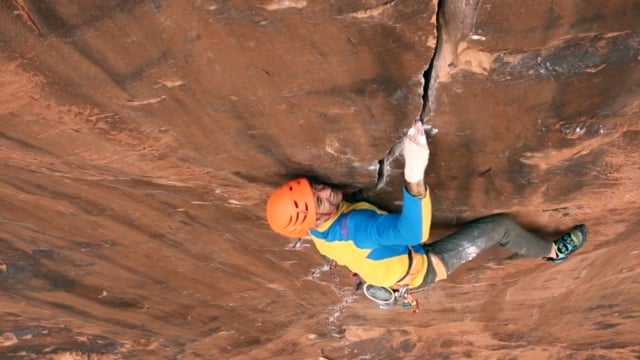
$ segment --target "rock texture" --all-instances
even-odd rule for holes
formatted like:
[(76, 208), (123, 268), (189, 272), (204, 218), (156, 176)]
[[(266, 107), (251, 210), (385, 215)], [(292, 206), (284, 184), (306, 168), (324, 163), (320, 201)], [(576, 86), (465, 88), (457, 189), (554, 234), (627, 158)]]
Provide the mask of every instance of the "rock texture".
[[(440, 1), (180, 1), (54, 2), (15, 0), (0, 4), (0, 352), (3, 358), (98, 359), (420, 359), (424, 358), (521, 359), (635, 359), (640, 355), (638, 257), (640, 142), (640, 9), (634, 1), (549, 1), (524, 3), (504, 0)], [(524, 224), (552, 236), (578, 222), (588, 224), (591, 238), (581, 253), (560, 266), (517, 258), (497, 249), (482, 255), (445, 280), (417, 294), (423, 310), (416, 315), (399, 308), (380, 312), (354, 290), (346, 269), (329, 270), (307, 242), (296, 244), (270, 233), (263, 218), (265, 197), (276, 185), (295, 174), (315, 175), (333, 183), (364, 187), (370, 200), (390, 209), (398, 208), (401, 162), (393, 159), (394, 143), (417, 117), (433, 126), (432, 157), (427, 173), (434, 206), (434, 240), (468, 219), (491, 213), (509, 212)]]

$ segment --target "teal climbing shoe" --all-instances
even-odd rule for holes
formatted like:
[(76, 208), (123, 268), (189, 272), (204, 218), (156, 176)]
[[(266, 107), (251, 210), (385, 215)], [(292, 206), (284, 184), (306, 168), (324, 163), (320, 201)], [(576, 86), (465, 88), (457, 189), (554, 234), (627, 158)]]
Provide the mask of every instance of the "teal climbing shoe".
[(563, 262), (570, 255), (579, 249), (585, 243), (587, 236), (586, 226), (582, 224), (575, 226), (569, 231), (553, 242), (553, 245), (556, 251), (557, 257), (555, 258), (547, 258), (547, 260), (556, 263)]

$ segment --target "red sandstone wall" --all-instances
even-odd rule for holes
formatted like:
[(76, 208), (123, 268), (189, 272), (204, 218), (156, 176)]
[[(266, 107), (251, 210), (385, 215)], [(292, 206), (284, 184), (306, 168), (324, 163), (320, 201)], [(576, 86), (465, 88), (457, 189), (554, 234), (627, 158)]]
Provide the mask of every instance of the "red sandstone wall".
[[(10, 358), (97, 359), (225, 359), (586, 358), (595, 356), (624, 359), (637, 357), (640, 340), (636, 333), (638, 314), (637, 252), (640, 104), (638, 100), (640, 12), (634, 1), (567, 1), (535, 2), (489, 1), (441, 2), (438, 16), (435, 1), (118, 1), (51, 2), (16, 0), (0, 4), (0, 355)], [(435, 50), (424, 115), (437, 132), (432, 138), (432, 158), (427, 174), (434, 204), (434, 240), (465, 219), (506, 210), (527, 225), (549, 234), (581, 221), (589, 224), (590, 240), (579, 256), (558, 267), (532, 260), (517, 260), (497, 250), (482, 255), (449, 279), (418, 295), (424, 310), (413, 316), (401, 310), (379, 311), (353, 291), (348, 271), (323, 272), (321, 260), (310, 246), (291, 249), (288, 241), (269, 232), (262, 217), (266, 194), (281, 180), (296, 174), (318, 174), (331, 181), (371, 188), (376, 182), (379, 161), (423, 109), (424, 76)], [(388, 182), (368, 196), (388, 208), (399, 207), (400, 162), (388, 163)]]

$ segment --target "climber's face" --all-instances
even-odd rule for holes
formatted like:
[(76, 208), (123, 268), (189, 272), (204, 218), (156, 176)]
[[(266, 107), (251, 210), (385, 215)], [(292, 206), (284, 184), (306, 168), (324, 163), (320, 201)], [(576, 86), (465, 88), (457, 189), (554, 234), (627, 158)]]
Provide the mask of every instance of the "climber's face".
[(336, 212), (339, 205), (343, 198), (342, 192), (323, 184), (312, 184), (312, 189), (316, 205), (317, 220), (321, 224), (329, 218)]

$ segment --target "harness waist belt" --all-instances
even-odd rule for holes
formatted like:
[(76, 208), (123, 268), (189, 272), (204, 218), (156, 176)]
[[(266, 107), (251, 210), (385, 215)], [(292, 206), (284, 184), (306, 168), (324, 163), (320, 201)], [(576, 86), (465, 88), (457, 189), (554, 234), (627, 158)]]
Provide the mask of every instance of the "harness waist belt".
[(427, 266), (427, 260), (425, 256), (421, 256), (421, 254), (416, 254), (412, 248), (413, 247), (409, 247), (408, 257), (409, 259), (409, 263), (408, 270), (404, 277), (403, 277), (392, 287), (397, 288), (404, 286), (409, 286), (415, 281), (417, 277), (425, 274)]
[(409, 264), (407, 272), (392, 288), (399, 288), (403, 286), (416, 287), (422, 282), (421, 278), (419, 282), (415, 283), (418, 276), (424, 276), (429, 268), (429, 270), (434, 270), (435, 274), (435, 281), (443, 280), (447, 278), (447, 270), (444, 264), (440, 258), (429, 251), (425, 257), (420, 254), (416, 254), (410, 246), (409, 248), (408, 256), (409, 260)]

